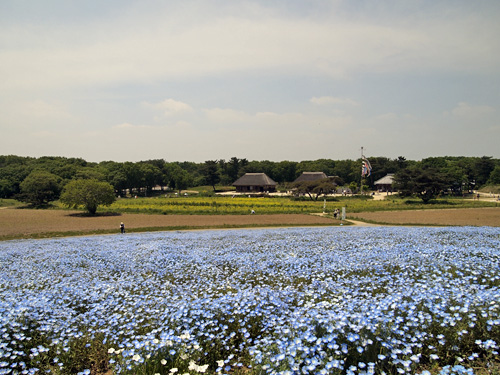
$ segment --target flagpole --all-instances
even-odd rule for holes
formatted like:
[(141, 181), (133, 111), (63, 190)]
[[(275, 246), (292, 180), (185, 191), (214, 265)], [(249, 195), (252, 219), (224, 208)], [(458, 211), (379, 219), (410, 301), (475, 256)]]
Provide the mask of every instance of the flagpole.
[[(363, 171), (362, 169), (360, 180), (360, 195), (364, 194), (363, 193)], [(361, 148), (361, 163), (363, 163), (363, 155), (364, 157), (363, 150), (363, 145)]]

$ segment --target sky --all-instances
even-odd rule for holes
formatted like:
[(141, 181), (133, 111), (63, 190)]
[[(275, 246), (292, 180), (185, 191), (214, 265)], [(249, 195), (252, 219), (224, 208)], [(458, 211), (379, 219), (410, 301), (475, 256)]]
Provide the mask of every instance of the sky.
[(106, 0), (1, 0), (0, 5), (0, 155), (79, 157), (91, 162), (111, 160), (119, 162), (158, 159), (199, 162), (236, 157), (250, 160), (293, 161), (323, 159), (358, 159), (362, 149), (365, 156), (404, 157), (413, 161), (434, 156), (489, 156), (500, 159), (500, 4), (499, 0), (417, 0), (413, 1), (383, 0), (273, 0), (251, 1), (229, 0)]

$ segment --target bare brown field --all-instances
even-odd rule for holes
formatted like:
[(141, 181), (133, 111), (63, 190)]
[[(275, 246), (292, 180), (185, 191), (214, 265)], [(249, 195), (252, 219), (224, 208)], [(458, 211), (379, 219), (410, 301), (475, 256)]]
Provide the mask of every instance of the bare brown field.
[(375, 212), (357, 213), (349, 214), (349, 218), (364, 220), (379, 223), (393, 225), (431, 225), (454, 226), (489, 226), (500, 227), (500, 207), (489, 207), (487, 208), (451, 209), (428, 210), (408, 211), (391, 211)]
[(0, 209), (0, 239), (42, 237), (78, 234), (107, 233), (120, 232), (119, 224), (123, 221), (127, 229), (131, 231), (163, 229), (188, 229), (246, 227), (263, 226), (287, 226), (334, 225), (339, 223), (330, 218), (303, 214), (250, 215), (160, 215), (138, 214), (124, 214), (109, 216), (97, 216), (93, 217), (85, 216), (79, 211), (53, 210), (10, 209)]
[[(91, 217), (83, 215), (81, 211), (20, 209), (7, 208), (0, 210), (0, 240), (19, 238), (31, 238), (72, 235), (103, 233), (118, 233), (120, 222), (124, 222), (126, 227), (130, 231), (182, 229), (196, 229), (250, 227), (338, 225), (340, 221), (318, 215), (296, 214), (250, 215), (177, 215), (123, 214)], [(364, 220), (381, 224), (392, 225), (494, 226), (500, 228), (500, 208), (490, 208), (452, 209), (407, 211), (392, 211), (357, 213), (349, 214), (349, 218), (356, 220)]]

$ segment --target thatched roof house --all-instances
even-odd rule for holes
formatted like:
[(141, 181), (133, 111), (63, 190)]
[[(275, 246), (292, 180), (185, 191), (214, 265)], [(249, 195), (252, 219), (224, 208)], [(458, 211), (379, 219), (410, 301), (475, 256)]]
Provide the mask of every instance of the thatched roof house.
[(301, 182), (310, 181), (314, 181), (328, 178), (328, 176), (323, 172), (302, 172), (302, 173), (294, 182), (294, 183)]
[(387, 175), (380, 179), (374, 182), (374, 185), (377, 190), (387, 192), (391, 191), (392, 193), (392, 186), (394, 178), (394, 174), (387, 174)]
[(277, 183), (274, 181), (264, 173), (247, 173), (241, 177), (232, 184), (235, 186), (237, 192), (250, 192), (254, 193), (259, 192), (272, 192), (276, 191)]

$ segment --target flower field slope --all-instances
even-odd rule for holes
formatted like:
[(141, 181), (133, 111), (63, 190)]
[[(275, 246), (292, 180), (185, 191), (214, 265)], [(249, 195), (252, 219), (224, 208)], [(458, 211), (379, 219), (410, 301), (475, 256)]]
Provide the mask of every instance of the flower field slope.
[(153, 233), (38, 240), (3, 241), (0, 246), (0, 374), (196, 374), (200, 373), (243, 374), (480, 374), (482, 370), (497, 371), (500, 337), (500, 234), (497, 228), (453, 228), (337, 227)]

